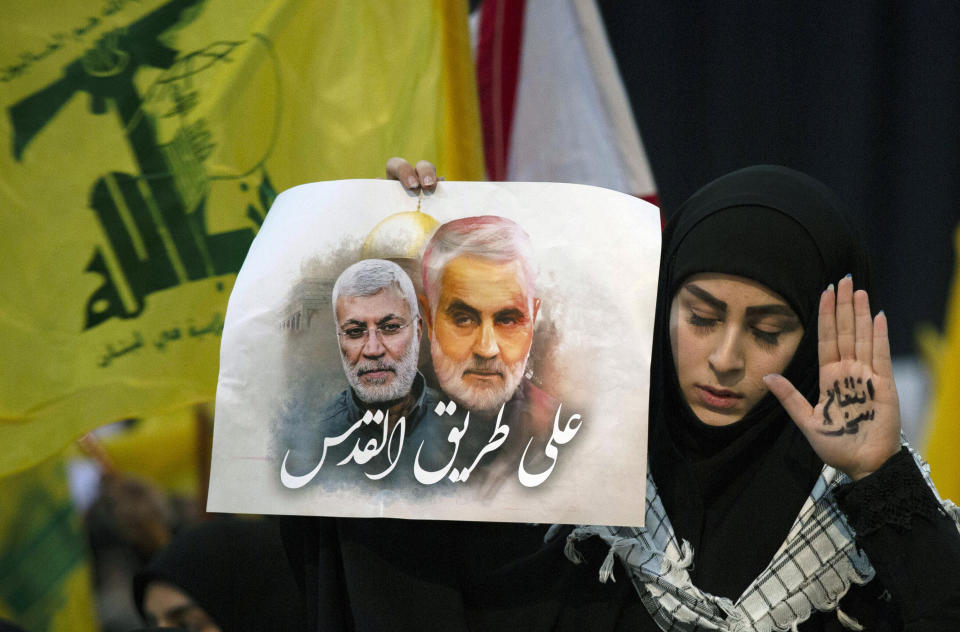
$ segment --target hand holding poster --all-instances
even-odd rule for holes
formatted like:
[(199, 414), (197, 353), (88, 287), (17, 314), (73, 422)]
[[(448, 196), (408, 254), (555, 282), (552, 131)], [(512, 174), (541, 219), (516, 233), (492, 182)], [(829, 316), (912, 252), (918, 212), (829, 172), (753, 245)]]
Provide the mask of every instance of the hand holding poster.
[(642, 525), (649, 363), (659, 255), (659, 216), (655, 207), (631, 197), (591, 186), (532, 183), (444, 183), (434, 195), (416, 198), (395, 183), (357, 180), (297, 186), (278, 197), (250, 251), (231, 296), (223, 333), (209, 510), (231, 512)]

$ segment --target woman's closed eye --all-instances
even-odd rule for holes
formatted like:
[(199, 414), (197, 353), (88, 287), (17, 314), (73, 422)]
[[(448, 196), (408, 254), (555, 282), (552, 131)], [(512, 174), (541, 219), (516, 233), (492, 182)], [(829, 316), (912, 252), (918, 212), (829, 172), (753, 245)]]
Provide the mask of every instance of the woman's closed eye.
[(721, 322), (721, 318), (713, 318), (705, 316), (702, 316), (693, 311), (690, 311), (687, 320), (689, 324), (697, 328), (706, 330), (714, 328)]
[(779, 337), (783, 331), (769, 331), (755, 327), (751, 327), (752, 334), (757, 342), (764, 347), (775, 347), (779, 342)]
[(794, 317), (787, 317), (778, 315), (774, 316), (767, 315), (757, 319), (752, 322), (748, 319), (748, 323), (752, 334), (755, 340), (764, 348), (771, 349), (779, 344), (781, 335), (787, 333), (797, 330), (800, 326), (799, 321)]

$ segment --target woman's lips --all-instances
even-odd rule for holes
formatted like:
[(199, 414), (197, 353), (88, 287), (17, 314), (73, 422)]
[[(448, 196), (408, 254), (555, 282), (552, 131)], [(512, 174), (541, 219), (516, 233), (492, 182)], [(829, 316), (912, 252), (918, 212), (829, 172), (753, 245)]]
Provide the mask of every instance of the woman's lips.
[(725, 410), (736, 407), (744, 397), (736, 392), (724, 389), (716, 389), (708, 386), (700, 385), (696, 385), (697, 392), (702, 402), (707, 406), (712, 408)]

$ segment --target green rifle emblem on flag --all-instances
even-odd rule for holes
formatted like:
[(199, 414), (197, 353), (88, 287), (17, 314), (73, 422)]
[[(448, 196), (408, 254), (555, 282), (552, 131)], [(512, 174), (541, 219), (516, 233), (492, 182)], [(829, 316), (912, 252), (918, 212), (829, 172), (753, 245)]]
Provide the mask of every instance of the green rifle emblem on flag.
[[(245, 213), (253, 226), (210, 235), (206, 227), (206, 204), (213, 179), (206, 176), (202, 165), (214, 147), (204, 119), (186, 123), (185, 115), (198, 104), (197, 92), (192, 88), (200, 72), (226, 60), (244, 41), (220, 41), (183, 56), (161, 41), (162, 34), (199, 12), (200, 0), (173, 0), (126, 27), (108, 32), (80, 57), (65, 66), (62, 78), (8, 108), (13, 128), (13, 154), (18, 161), (34, 137), (55, 118), (59, 110), (78, 92), (89, 93), (91, 113), (101, 115), (115, 109), (140, 173), (112, 172), (96, 180), (88, 200), (107, 238), (109, 249), (97, 246), (85, 270), (100, 276), (104, 281), (86, 300), (85, 331), (115, 317), (130, 319), (142, 314), (147, 295), (185, 283), (239, 271), (247, 251), (276, 194), (262, 161), (247, 174), (258, 170), (261, 178), (256, 190), (258, 206), (249, 203)], [(181, 125), (171, 142), (161, 144), (153, 116), (147, 112), (134, 80), (137, 71), (146, 66), (165, 70), (147, 92), (148, 97), (168, 96), (175, 106), (162, 116), (180, 117)], [(272, 50), (265, 38), (257, 36), (268, 52)]]

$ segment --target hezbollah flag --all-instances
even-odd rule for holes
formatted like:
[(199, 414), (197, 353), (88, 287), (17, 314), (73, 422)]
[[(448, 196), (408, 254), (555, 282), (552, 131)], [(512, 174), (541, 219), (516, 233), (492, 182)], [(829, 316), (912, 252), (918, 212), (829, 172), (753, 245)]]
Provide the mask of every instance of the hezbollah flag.
[(150, 415), (213, 398), (217, 380), (219, 340), (227, 298), (237, 271), (277, 192), (308, 181), (378, 176), (391, 154), (433, 159), (449, 179), (479, 179), (483, 169), (464, 0), (436, 0), (414, 6), (401, 1), (313, 0), (101, 0), (97, 2), (38, 0), (5, 5), (0, 35), (0, 230), (4, 245), (4, 272), (0, 281), (0, 475), (29, 466), (92, 427), (126, 417)]
[(52, 632), (59, 629), (82, 632), (98, 630), (93, 602), (91, 573), (87, 552), (87, 541), (69, 497), (63, 456), (61, 454), (21, 473), (0, 480), (0, 605), (0, 618), (12, 621), (30, 632)]
[(953, 284), (947, 307), (944, 336), (937, 343), (935, 349), (930, 349), (931, 369), (934, 391), (928, 437), (925, 455), (931, 466), (931, 474), (942, 496), (960, 502), (960, 423), (957, 413), (960, 408), (960, 226), (954, 232), (957, 267), (955, 271)]

